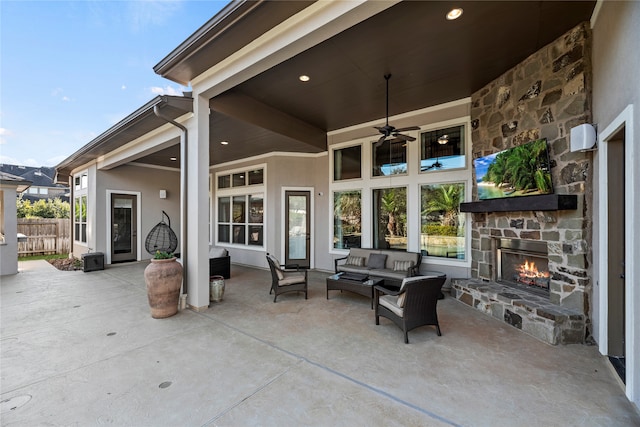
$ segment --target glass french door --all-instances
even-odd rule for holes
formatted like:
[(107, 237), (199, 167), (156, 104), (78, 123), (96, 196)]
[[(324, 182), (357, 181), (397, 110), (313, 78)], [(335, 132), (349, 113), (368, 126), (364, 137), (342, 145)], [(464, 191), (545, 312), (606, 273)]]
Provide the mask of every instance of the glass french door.
[(310, 268), (311, 230), (310, 217), (311, 191), (285, 191), (285, 220), (286, 224), (285, 231), (285, 264), (297, 264), (301, 267)]
[(133, 261), (137, 260), (137, 228), (136, 230), (137, 219), (136, 214), (137, 196), (133, 195), (117, 194), (111, 194), (111, 201), (111, 262), (118, 262)]

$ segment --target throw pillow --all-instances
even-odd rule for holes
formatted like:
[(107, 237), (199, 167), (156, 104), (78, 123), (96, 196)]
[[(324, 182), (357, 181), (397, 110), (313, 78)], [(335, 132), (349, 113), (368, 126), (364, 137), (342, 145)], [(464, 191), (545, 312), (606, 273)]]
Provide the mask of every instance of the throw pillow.
[(345, 264), (356, 266), (363, 266), (364, 264), (364, 257), (361, 257), (349, 255), (347, 259)]
[(382, 254), (377, 254), (373, 253), (371, 254), (370, 254), (367, 266), (372, 269), (384, 269), (387, 256), (388, 255)]
[(394, 263), (394, 271), (405, 271), (405, 272), (414, 265), (414, 262), (410, 260), (408, 261), (400, 261), (396, 260)]

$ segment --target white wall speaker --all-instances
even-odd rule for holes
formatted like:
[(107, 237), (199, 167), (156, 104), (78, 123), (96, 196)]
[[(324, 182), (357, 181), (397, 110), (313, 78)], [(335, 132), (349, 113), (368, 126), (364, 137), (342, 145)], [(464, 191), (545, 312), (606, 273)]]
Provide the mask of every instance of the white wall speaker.
[(594, 125), (588, 124), (583, 124), (572, 128), (570, 132), (570, 148), (571, 152), (584, 151), (594, 149), (597, 139), (596, 130)]
[(167, 191), (163, 189), (159, 191), (159, 198), (162, 199), (166, 199), (167, 197)]

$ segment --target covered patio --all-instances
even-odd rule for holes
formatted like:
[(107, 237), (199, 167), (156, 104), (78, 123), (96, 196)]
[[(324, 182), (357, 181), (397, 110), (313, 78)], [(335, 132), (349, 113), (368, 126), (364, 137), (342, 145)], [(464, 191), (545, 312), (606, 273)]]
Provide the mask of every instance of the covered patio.
[(611, 367), (593, 345), (550, 346), (448, 297), (438, 304), (443, 337), (438, 337), (430, 326), (410, 332), (411, 345), (404, 345), (401, 331), (385, 318), (378, 327), (366, 297), (336, 292), (325, 298), (325, 272), (310, 272), (309, 300), (298, 294), (283, 294), (274, 305), (268, 293), (270, 278), (268, 271), (234, 265), (222, 303), (214, 303), (204, 312), (184, 310), (169, 319), (157, 320), (150, 317), (142, 272), (148, 262), (123, 264), (91, 273), (59, 271), (44, 261), (20, 262), (20, 274), (2, 279), (1, 310), (1, 425), (264, 425), (468, 425), (479, 426), (514, 425), (619, 426), (640, 425), (640, 417), (626, 397)]

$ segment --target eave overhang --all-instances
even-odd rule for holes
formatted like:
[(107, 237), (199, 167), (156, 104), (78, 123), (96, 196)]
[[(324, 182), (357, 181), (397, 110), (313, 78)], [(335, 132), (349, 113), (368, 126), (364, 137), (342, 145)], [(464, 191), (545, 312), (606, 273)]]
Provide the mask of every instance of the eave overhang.
[(193, 98), (185, 96), (175, 96), (161, 95), (154, 98), (81, 148), (59, 164), (55, 166), (56, 174), (54, 182), (68, 185), (69, 176), (73, 170), (134, 140), (166, 124), (166, 120), (155, 115), (153, 107), (158, 106), (163, 115), (174, 120), (185, 114), (193, 112)]
[(298, 1), (234, 0), (229, 3), (218, 13), (157, 64), (153, 68), (155, 73), (175, 82), (186, 86), (194, 77), (199, 75), (218, 62), (224, 59), (284, 21), (307, 7), (316, 1)]
[(3, 172), (0, 172), (0, 185), (2, 186), (15, 187), (17, 193), (21, 193), (28, 189), (32, 184), (32, 182), (15, 175)]

